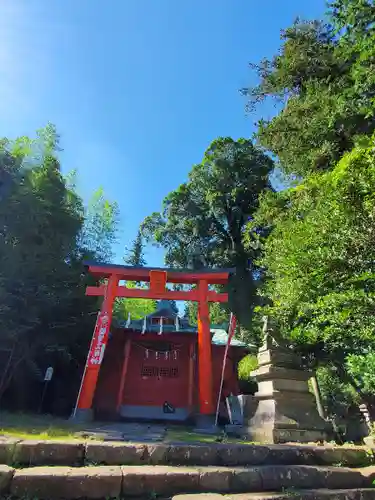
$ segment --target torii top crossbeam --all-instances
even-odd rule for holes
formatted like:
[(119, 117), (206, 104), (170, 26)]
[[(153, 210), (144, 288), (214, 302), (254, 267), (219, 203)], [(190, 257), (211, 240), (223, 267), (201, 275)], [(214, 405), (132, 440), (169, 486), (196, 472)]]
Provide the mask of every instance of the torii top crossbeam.
[[(209, 285), (224, 285), (228, 283), (229, 277), (235, 270), (231, 269), (199, 270), (201, 271), (137, 267), (87, 262), (85, 267), (92, 275), (99, 279), (107, 279), (105, 284), (97, 286), (87, 286), (86, 295), (93, 296), (103, 296), (104, 300), (97, 321), (88, 357), (75, 412), (83, 412), (91, 409), (100, 367), (107, 341), (112, 314), (113, 304), (116, 297), (142, 298), (193, 301), (198, 302), (198, 358), (200, 415), (208, 417), (214, 415), (214, 406), (212, 390), (212, 368), (209, 302), (228, 302), (228, 293), (219, 293), (209, 289)], [(128, 288), (118, 283), (122, 281), (149, 282), (149, 288)], [(167, 283), (193, 285), (191, 290), (176, 291), (167, 288)]]
[[(130, 266), (112, 265), (92, 263), (87, 263), (86, 266), (91, 275), (101, 278), (116, 279), (117, 283), (116, 297), (140, 298), (163, 299), (200, 302), (202, 295), (202, 289), (199, 293), (199, 290), (204, 283), (208, 285), (224, 285), (228, 282), (229, 276), (234, 270), (207, 270), (195, 271), (155, 268), (138, 268)], [(227, 294), (212, 291), (207, 288), (205, 295), (205, 299), (209, 302), (227, 302), (228, 298)], [(137, 288), (127, 288), (124, 286), (118, 286), (119, 280), (151, 283), (148, 288), (141, 289)], [(86, 295), (105, 296), (105, 285), (97, 287), (87, 287)], [(195, 285), (194, 289), (181, 291), (171, 290), (166, 288), (167, 283), (176, 284)]]
[(93, 275), (99, 277), (107, 278), (111, 275), (116, 274), (123, 280), (150, 282), (150, 271), (159, 271), (167, 274), (167, 281), (171, 283), (192, 284), (196, 284), (202, 279), (211, 284), (227, 284), (229, 275), (233, 273), (235, 269), (217, 269), (191, 270), (175, 269), (151, 267), (138, 267), (122, 265), (104, 264), (92, 262), (86, 262), (84, 267)]

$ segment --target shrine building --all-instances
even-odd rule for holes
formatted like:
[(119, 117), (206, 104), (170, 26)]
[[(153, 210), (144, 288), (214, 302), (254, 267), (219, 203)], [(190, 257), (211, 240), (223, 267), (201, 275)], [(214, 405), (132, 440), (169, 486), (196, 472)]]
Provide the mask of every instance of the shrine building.
[[(156, 311), (142, 319), (114, 324), (111, 330), (100, 372), (93, 405), (96, 416), (100, 419), (117, 419), (115, 418), (185, 421), (191, 419), (197, 412), (198, 406), (197, 342), (198, 338), (197, 328), (189, 324), (188, 320), (180, 318), (168, 300), (160, 300)], [(236, 396), (239, 392), (238, 387), (237, 364), (248, 352), (246, 344), (232, 337), (225, 367), (222, 400), (232, 394)], [(225, 347), (227, 343), (228, 335), (225, 329), (211, 327), (213, 400), (217, 401), (220, 385)], [(221, 412), (225, 416), (225, 405), (222, 405)]]
[[(225, 330), (212, 328), (210, 321), (209, 304), (215, 302), (228, 303), (228, 293), (218, 292), (214, 287), (227, 285), (233, 270), (218, 269), (210, 270), (187, 270), (144, 268), (98, 263), (86, 263), (86, 269), (98, 282), (98, 286), (88, 286), (85, 293), (90, 296), (104, 297), (96, 323), (76, 403), (72, 417), (81, 421), (96, 418), (158, 419), (184, 421), (192, 417), (201, 426), (211, 427), (216, 420), (217, 403), (222, 380), (222, 399), (231, 394), (236, 395), (238, 390), (237, 363), (248, 351), (246, 345), (234, 338), (236, 321), (233, 315), (228, 335)], [(144, 298), (158, 300), (158, 308), (154, 313), (140, 320), (117, 324), (112, 319), (115, 297)], [(197, 302), (198, 324), (195, 328), (179, 317), (169, 301), (180, 301)], [(128, 281), (142, 282), (149, 287), (129, 288), (125, 285)], [(181, 284), (180, 289), (171, 288), (168, 284)], [(223, 359), (227, 359), (223, 376)]]

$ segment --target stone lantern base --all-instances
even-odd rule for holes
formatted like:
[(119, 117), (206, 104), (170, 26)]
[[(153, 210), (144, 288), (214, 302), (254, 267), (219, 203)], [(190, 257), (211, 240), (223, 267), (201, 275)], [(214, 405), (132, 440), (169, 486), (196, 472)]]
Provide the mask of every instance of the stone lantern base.
[(258, 354), (259, 368), (251, 374), (258, 383), (258, 391), (252, 399), (247, 401), (244, 410), (245, 421), (244, 425), (248, 439), (258, 442), (278, 443), (293, 442), (315, 442), (330, 439), (332, 432), (332, 425), (322, 418), (317, 411), (315, 396), (310, 392), (308, 382), (314, 373), (303, 369), (301, 362), (293, 351), (277, 344), (272, 337), (266, 336), (265, 342)]
[[(308, 390), (308, 384), (306, 379), (306, 391), (280, 390), (273, 390), (269, 392), (258, 392), (253, 399), (252, 410), (247, 416), (247, 421), (246, 425), (248, 438), (256, 442), (280, 443), (291, 442), (314, 442), (327, 440), (331, 433), (331, 425), (319, 416), (317, 409), (314, 396)], [(281, 382), (289, 382), (291, 388), (296, 381), (292, 378), (289, 380), (285, 379)], [(268, 381), (273, 385), (273, 381)]]

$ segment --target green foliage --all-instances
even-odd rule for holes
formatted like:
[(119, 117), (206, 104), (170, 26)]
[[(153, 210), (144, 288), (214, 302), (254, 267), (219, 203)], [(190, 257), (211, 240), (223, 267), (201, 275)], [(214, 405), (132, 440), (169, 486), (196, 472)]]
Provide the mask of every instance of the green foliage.
[(333, 365), (328, 364), (328, 365), (319, 367), (316, 373), (322, 399), (322, 403), (325, 410), (325, 413), (328, 417), (340, 420), (348, 415), (348, 410), (354, 405), (360, 403), (360, 397), (358, 391), (356, 391), (352, 385), (342, 380), (342, 378)]
[(110, 262), (113, 256), (112, 249), (116, 239), (119, 215), (118, 206), (116, 202), (111, 202), (106, 199), (103, 189), (99, 188), (92, 196), (85, 211), (85, 220), (80, 239), (80, 246), (87, 255), (95, 255), (96, 260), (107, 263)]
[(140, 229), (137, 234), (136, 238), (133, 242), (132, 246), (127, 253), (126, 257), (124, 259), (125, 264), (137, 267), (141, 267), (145, 266), (146, 262), (144, 256), (144, 247), (142, 234)]
[(69, 279), (70, 270), (68, 262), (75, 257), (77, 237), (81, 228), (82, 220), (81, 206), (73, 193), (68, 193), (56, 158), (49, 155), (42, 159), (42, 163), (27, 171), (23, 178), (13, 177), (11, 189), (0, 205), (0, 224), (3, 236), (0, 246), (2, 263), (1, 282), (2, 310), (3, 334), (11, 336), (25, 332), (41, 323), (41, 311), (44, 315), (57, 303), (72, 292), (66, 285), (66, 280)]
[[(105, 200), (102, 192), (95, 197), (94, 208), (90, 207), (89, 220), (84, 230), (85, 212), (82, 201), (75, 191), (74, 173), (63, 179), (57, 154), (59, 139), (54, 126), (49, 125), (37, 132), (37, 139), (22, 137), (12, 141), (5, 139), (0, 141), (0, 253), (1, 262), (0, 279), (0, 399), (11, 383), (20, 385), (10, 392), (12, 401), (29, 397), (28, 385), (41, 377), (45, 367), (51, 364), (62, 374), (52, 381), (55, 399), (64, 398), (71, 409), (84, 362), (99, 306), (96, 299), (85, 297), (85, 287), (91, 279), (82, 273), (84, 257), (101, 258), (110, 242), (102, 240), (108, 235), (114, 236), (114, 207)], [(30, 404), (35, 404), (35, 396)]]
[(312, 175), (298, 186), (280, 193), (270, 193), (263, 197), (254, 224), (268, 224), (273, 233), (264, 241), (264, 255), (259, 264), (267, 268), (267, 282), (263, 293), (273, 302), (268, 311), (279, 321), (283, 334), (313, 353), (315, 358), (323, 360), (334, 354), (336, 363), (342, 364), (348, 354), (362, 354), (364, 349), (374, 345), (375, 320), (372, 312), (374, 308), (375, 288), (374, 248), (375, 182), (374, 139), (367, 143), (363, 143), (349, 153), (330, 171), (322, 175)]
[[(113, 314), (115, 319), (122, 321), (127, 320), (129, 313), (132, 320), (136, 319), (140, 319), (151, 313), (155, 311), (157, 305), (155, 300), (145, 299), (121, 298), (117, 298), (115, 303), (114, 308)], [(126, 285), (129, 288), (139, 288), (139, 284), (132, 282), (127, 282)]]
[(142, 232), (148, 240), (166, 249), (166, 264), (172, 267), (190, 267), (196, 269), (207, 267), (235, 267), (236, 273), (231, 284), (232, 307), (242, 324), (249, 324), (253, 305), (255, 288), (254, 277), (255, 268), (254, 261), (258, 253), (255, 247), (243, 248), (243, 231), (248, 220), (252, 218), (258, 206), (258, 195), (265, 189), (270, 189), (269, 174), (273, 165), (272, 160), (254, 147), (250, 140), (243, 139), (219, 138), (212, 143), (205, 153), (201, 163), (193, 166), (188, 181), (167, 196), (163, 203), (162, 212), (153, 214), (146, 218), (142, 226)]
[(278, 158), (281, 175), (289, 180), (289, 188), (279, 193), (269, 191), (262, 194), (259, 210), (248, 225), (247, 246), (254, 246), (254, 228), (262, 226), (266, 230), (257, 238), (263, 253), (257, 264), (265, 270), (265, 283), (259, 295), (263, 306), (256, 309), (255, 319), (266, 313), (277, 320), (282, 333), (292, 347), (300, 350), (306, 363), (319, 366), (318, 377), (327, 411), (332, 415), (344, 415), (348, 407), (358, 402), (360, 397), (373, 406), (374, 392), (372, 362), (375, 339), (375, 323), (373, 318), (375, 285), (374, 251), (375, 181), (374, 140), (371, 136), (375, 128), (375, 5), (373, 0), (334, 0), (329, 3), (329, 24), (297, 20), (293, 26), (282, 32), (282, 47), (277, 55), (251, 67), (258, 72), (259, 84), (242, 92), (248, 97), (248, 110), (270, 98), (275, 100), (278, 111), (271, 120), (260, 120), (256, 136), (261, 146)]
[(251, 375), (251, 373), (258, 368), (258, 361), (256, 356), (249, 354), (240, 361), (238, 365), (238, 375), (241, 392), (245, 394), (254, 394), (257, 390), (257, 384), (255, 380)]
[[(118, 320), (126, 321), (130, 313), (131, 319), (140, 319), (153, 312), (156, 308), (156, 301), (147, 299), (117, 298), (114, 307), (114, 317)], [(143, 267), (146, 263), (144, 256), (144, 246), (141, 231), (138, 231), (137, 236), (124, 259), (125, 264), (137, 267)], [(126, 286), (129, 288), (143, 287), (141, 283), (127, 282)]]
[(242, 91), (249, 99), (249, 109), (268, 98), (275, 98), (283, 110), (270, 120), (261, 120), (256, 135), (261, 145), (279, 157), (284, 172), (299, 176), (333, 167), (345, 152), (352, 149), (357, 135), (371, 133), (375, 128), (374, 105), (375, 79), (375, 33), (373, 0), (337, 0), (330, 5), (330, 24), (298, 21), (282, 33), (283, 42), (280, 53), (269, 60), (265, 59), (258, 65), (251, 65), (256, 69), (260, 81), (257, 86)]
[(373, 395), (375, 395), (375, 353), (373, 350), (362, 355), (352, 354), (347, 357), (346, 361), (347, 371), (360, 389), (362, 393)]
[(258, 367), (258, 361), (256, 356), (251, 354), (250, 354), (246, 356), (239, 362), (238, 369), (238, 375), (241, 380), (247, 380), (252, 377), (251, 376), (251, 372), (255, 371)]
[[(210, 317), (211, 325), (224, 325), (228, 323), (230, 314), (225, 307), (224, 307), (219, 303), (210, 303), (209, 305)], [(194, 302), (190, 302), (186, 305), (186, 309), (185, 313), (188, 318), (191, 325), (196, 325), (198, 320), (198, 304)]]

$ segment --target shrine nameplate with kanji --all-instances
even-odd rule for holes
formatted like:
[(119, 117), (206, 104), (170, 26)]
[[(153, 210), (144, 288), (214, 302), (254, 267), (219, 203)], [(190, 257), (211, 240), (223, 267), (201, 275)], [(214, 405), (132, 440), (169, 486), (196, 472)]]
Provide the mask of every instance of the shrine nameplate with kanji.
[(167, 274), (165, 271), (153, 270), (151, 271), (150, 272), (150, 290), (157, 293), (164, 293), (166, 289), (167, 278)]

